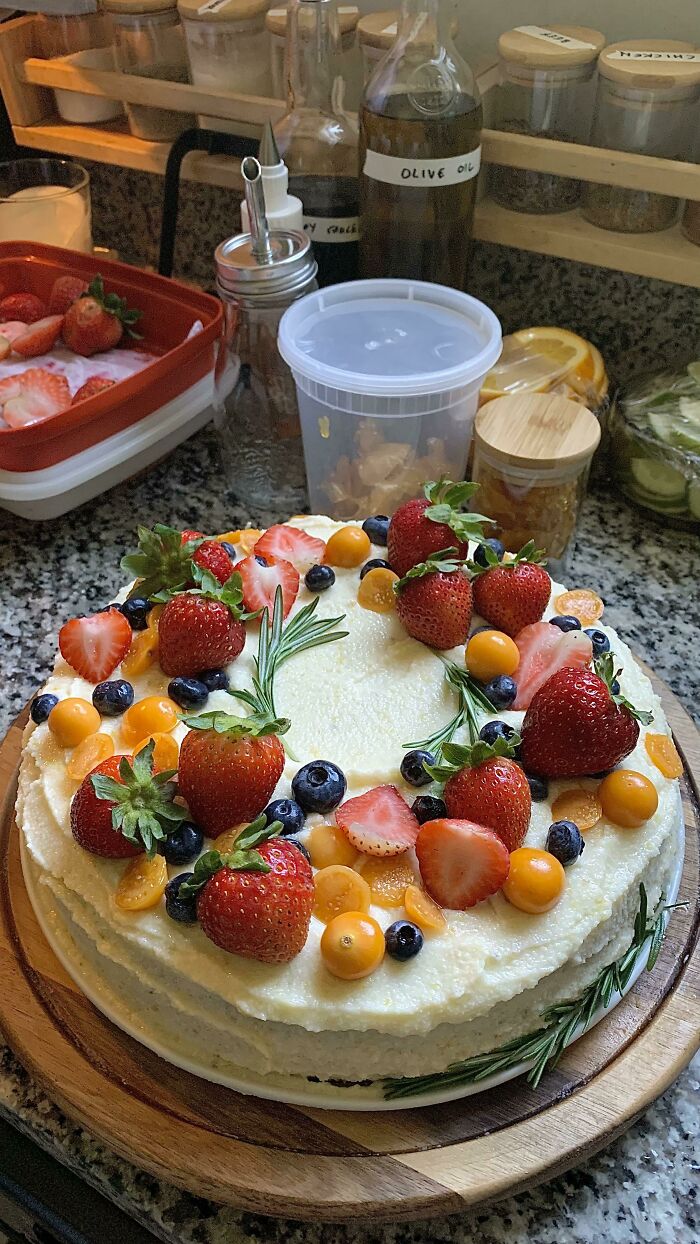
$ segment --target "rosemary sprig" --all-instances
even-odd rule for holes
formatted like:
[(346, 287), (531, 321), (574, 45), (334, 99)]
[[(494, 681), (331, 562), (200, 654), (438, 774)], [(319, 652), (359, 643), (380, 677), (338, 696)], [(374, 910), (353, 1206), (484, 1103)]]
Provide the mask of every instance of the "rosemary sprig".
[(465, 726), (468, 730), (470, 742), (475, 743), (478, 739), (480, 727), (480, 719), (495, 712), (495, 708), (478, 685), (465, 669), (441, 657), (443, 663), (445, 679), (458, 695), (458, 709), (452, 719), (441, 729), (423, 740), (402, 745), (407, 749), (423, 749), (432, 753), (437, 764), (441, 761), (443, 745), (452, 741), (457, 731)]
[(349, 633), (333, 629), (343, 620), (344, 615), (335, 618), (321, 619), (312, 617), (319, 603), (318, 597), (304, 607), (284, 626), (283, 621), (283, 601), (281, 588), (277, 587), (271, 624), (267, 608), (263, 610), (253, 682), (253, 691), (231, 690), (230, 694), (247, 705), (254, 713), (273, 717), (277, 717), (274, 701), (274, 680), (277, 670), (293, 656), (302, 651), (339, 640)]
[(387, 1079), (383, 1081), (384, 1098), (389, 1100), (411, 1096), (439, 1089), (474, 1084), (508, 1070), (530, 1064), (526, 1080), (535, 1089), (544, 1073), (555, 1065), (573, 1037), (583, 1034), (590, 1025), (596, 1011), (601, 1007), (607, 1007), (616, 992), (623, 993), (628, 985), (640, 956), (648, 942), (649, 948), (646, 970), (651, 971), (661, 950), (670, 911), (685, 904), (662, 905), (663, 896), (655, 912), (649, 917), (645, 885), (639, 884), (640, 901), (630, 946), (619, 958), (605, 967), (578, 998), (560, 1002), (548, 1008), (543, 1014), (543, 1026), (535, 1032), (515, 1039), (493, 1050), (454, 1064), (443, 1073), (429, 1076)]

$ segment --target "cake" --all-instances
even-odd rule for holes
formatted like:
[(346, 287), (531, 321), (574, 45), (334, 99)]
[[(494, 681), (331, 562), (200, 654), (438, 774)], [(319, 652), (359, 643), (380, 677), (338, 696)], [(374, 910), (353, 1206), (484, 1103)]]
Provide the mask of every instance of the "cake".
[[(548, 1006), (579, 993), (630, 944), (642, 884), (652, 911), (667, 893), (681, 852), (680, 766), (660, 702), (625, 643), (599, 617), (604, 605), (589, 587), (571, 592), (549, 579), (530, 546), (516, 560), (483, 540), (478, 516), (464, 514), (465, 493), (439, 487), (386, 520), (339, 524), (324, 516), (297, 517), (264, 533), (245, 531), (204, 539), (199, 533), (141, 530), (141, 553), (126, 560), (127, 585), (116, 608), (65, 624), (53, 673), (34, 703), (24, 742), (17, 807), (27, 885), (54, 948), (109, 1016), (171, 1060), (219, 1081), (249, 1073), (258, 1082), (302, 1086), (311, 1079), (366, 1083), (390, 1077), (431, 1075), (538, 1028)], [(273, 672), (274, 720), (258, 736), (215, 734), (224, 716), (255, 713), (258, 640), (274, 610), (288, 609), (283, 628), (325, 621), (326, 642), (294, 652)], [(110, 754), (140, 754), (138, 773), (179, 767), (179, 795), (167, 775), (158, 780), (164, 846), (113, 818), (105, 835), (119, 841), (111, 859), (100, 829), (120, 772)], [(212, 673), (206, 619), (228, 609), (232, 626), (223, 640), (236, 657)], [(234, 739), (247, 754), (244, 780), (224, 749)], [(169, 572), (152, 574), (155, 549), (165, 549)], [(264, 826), (277, 812), (282, 822), (266, 840)]]

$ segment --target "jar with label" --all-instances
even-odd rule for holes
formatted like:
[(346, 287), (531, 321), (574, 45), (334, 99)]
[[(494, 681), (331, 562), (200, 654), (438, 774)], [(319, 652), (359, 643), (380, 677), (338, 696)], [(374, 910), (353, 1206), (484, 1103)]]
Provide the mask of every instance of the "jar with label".
[[(694, 135), (694, 113), (700, 92), (700, 51), (695, 51), (692, 44), (674, 40), (626, 40), (607, 47), (598, 60), (599, 77), (592, 139), (592, 145), (614, 150), (684, 161), (689, 158)], [(655, 232), (669, 228), (677, 220), (680, 204), (677, 198), (660, 193), (588, 182), (582, 197), (582, 213), (586, 220), (602, 228), (627, 233)]]
[(567, 398), (548, 394), (524, 394), (520, 396), (506, 396), (490, 402), (478, 412), (475, 423), (473, 478), (479, 485), (479, 510), (495, 521), (490, 533), (502, 540), (507, 549), (517, 551), (530, 539), (548, 555), (550, 569), (556, 573), (565, 568), (565, 557), (571, 545), (585, 492), (591, 461), (600, 439), (600, 427), (597, 419), (587, 408)]
[[(212, 92), (229, 91), (258, 96), (269, 96), (271, 89), (271, 76), (269, 60), (269, 37), (264, 25), (268, 0), (178, 0), (178, 9), (184, 29), (191, 80), (197, 86)], [(200, 126), (230, 133), (240, 133), (239, 123), (201, 114), (198, 118)]]
[[(37, 14), (35, 20), (39, 51), (43, 58), (59, 58), (67, 65), (79, 68), (106, 70), (114, 70), (115, 64), (111, 30), (108, 19), (104, 14), (94, 12), (93, 0), (56, 0), (49, 14)], [(72, 123), (89, 124), (102, 123), (125, 115), (122, 103), (102, 97), (58, 89), (54, 91), (57, 111), (62, 119)]]
[[(356, 39), (356, 31), (360, 14), (357, 6), (339, 5), (337, 10), (340, 30), (340, 63), (344, 86), (344, 105), (354, 111), (358, 107), (362, 89), (361, 66)], [(286, 99), (287, 91), (285, 72), (285, 47), (288, 13), (287, 7), (272, 7), (266, 13), (265, 24), (269, 34), (272, 83), (272, 94), (275, 98)]]
[[(118, 68), (125, 73), (150, 79), (185, 83), (189, 81), (187, 58), (183, 30), (176, 7), (176, 0), (104, 0), (104, 7), (111, 21)], [(130, 130), (134, 136), (150, 141), (161, 142), (173, 141), (179, 134), (195, 125), (195, 116), (155, 106), (128, 103), (126, 107)]]
[[(597, 57), (605, 44), (605, 36), (598, 31), (587, 27), (560, 25), (545, 27), (527, 24), (506, 32), (499, 37), (500, 81), (496, 91), (494, 127), (499, 130), (535, 137), (584, 144), (589, 138), (593, 101), (593, 82)], [(524, 169), (495, 165), (490, 168), (490, 187), (493, 199), (512, 210), (541, 214), (572, 210), (580, 200), (581, 186), (580, 180)]]

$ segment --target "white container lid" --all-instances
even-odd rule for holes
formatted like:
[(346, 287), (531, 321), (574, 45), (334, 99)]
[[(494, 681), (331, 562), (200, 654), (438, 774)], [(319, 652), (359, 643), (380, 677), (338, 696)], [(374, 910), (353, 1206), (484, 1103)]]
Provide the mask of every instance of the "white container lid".
[(348, 393), (398, 399), (443, 393), (479, 382), (501, 354), (501, 326), (496, 316), (485, 304), (465, 293), (436, 284), (410, 280), (372, 279), (333, 286), (305, 296), (287, 310), (279, 323), (279, 351), (294, 373), (310, 382)]

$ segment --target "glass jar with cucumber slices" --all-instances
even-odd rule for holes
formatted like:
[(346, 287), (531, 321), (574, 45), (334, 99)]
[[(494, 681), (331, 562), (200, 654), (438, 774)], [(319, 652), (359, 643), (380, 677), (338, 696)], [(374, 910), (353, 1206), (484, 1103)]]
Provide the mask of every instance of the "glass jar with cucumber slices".
[(617, 478), (624, 494), (638, 504), (653, 511), (671, 525), (700, 530), (700, 359), (677, 372), (666, 372), (636, 380), (618, 399), (611, 416), (612, 452)]

